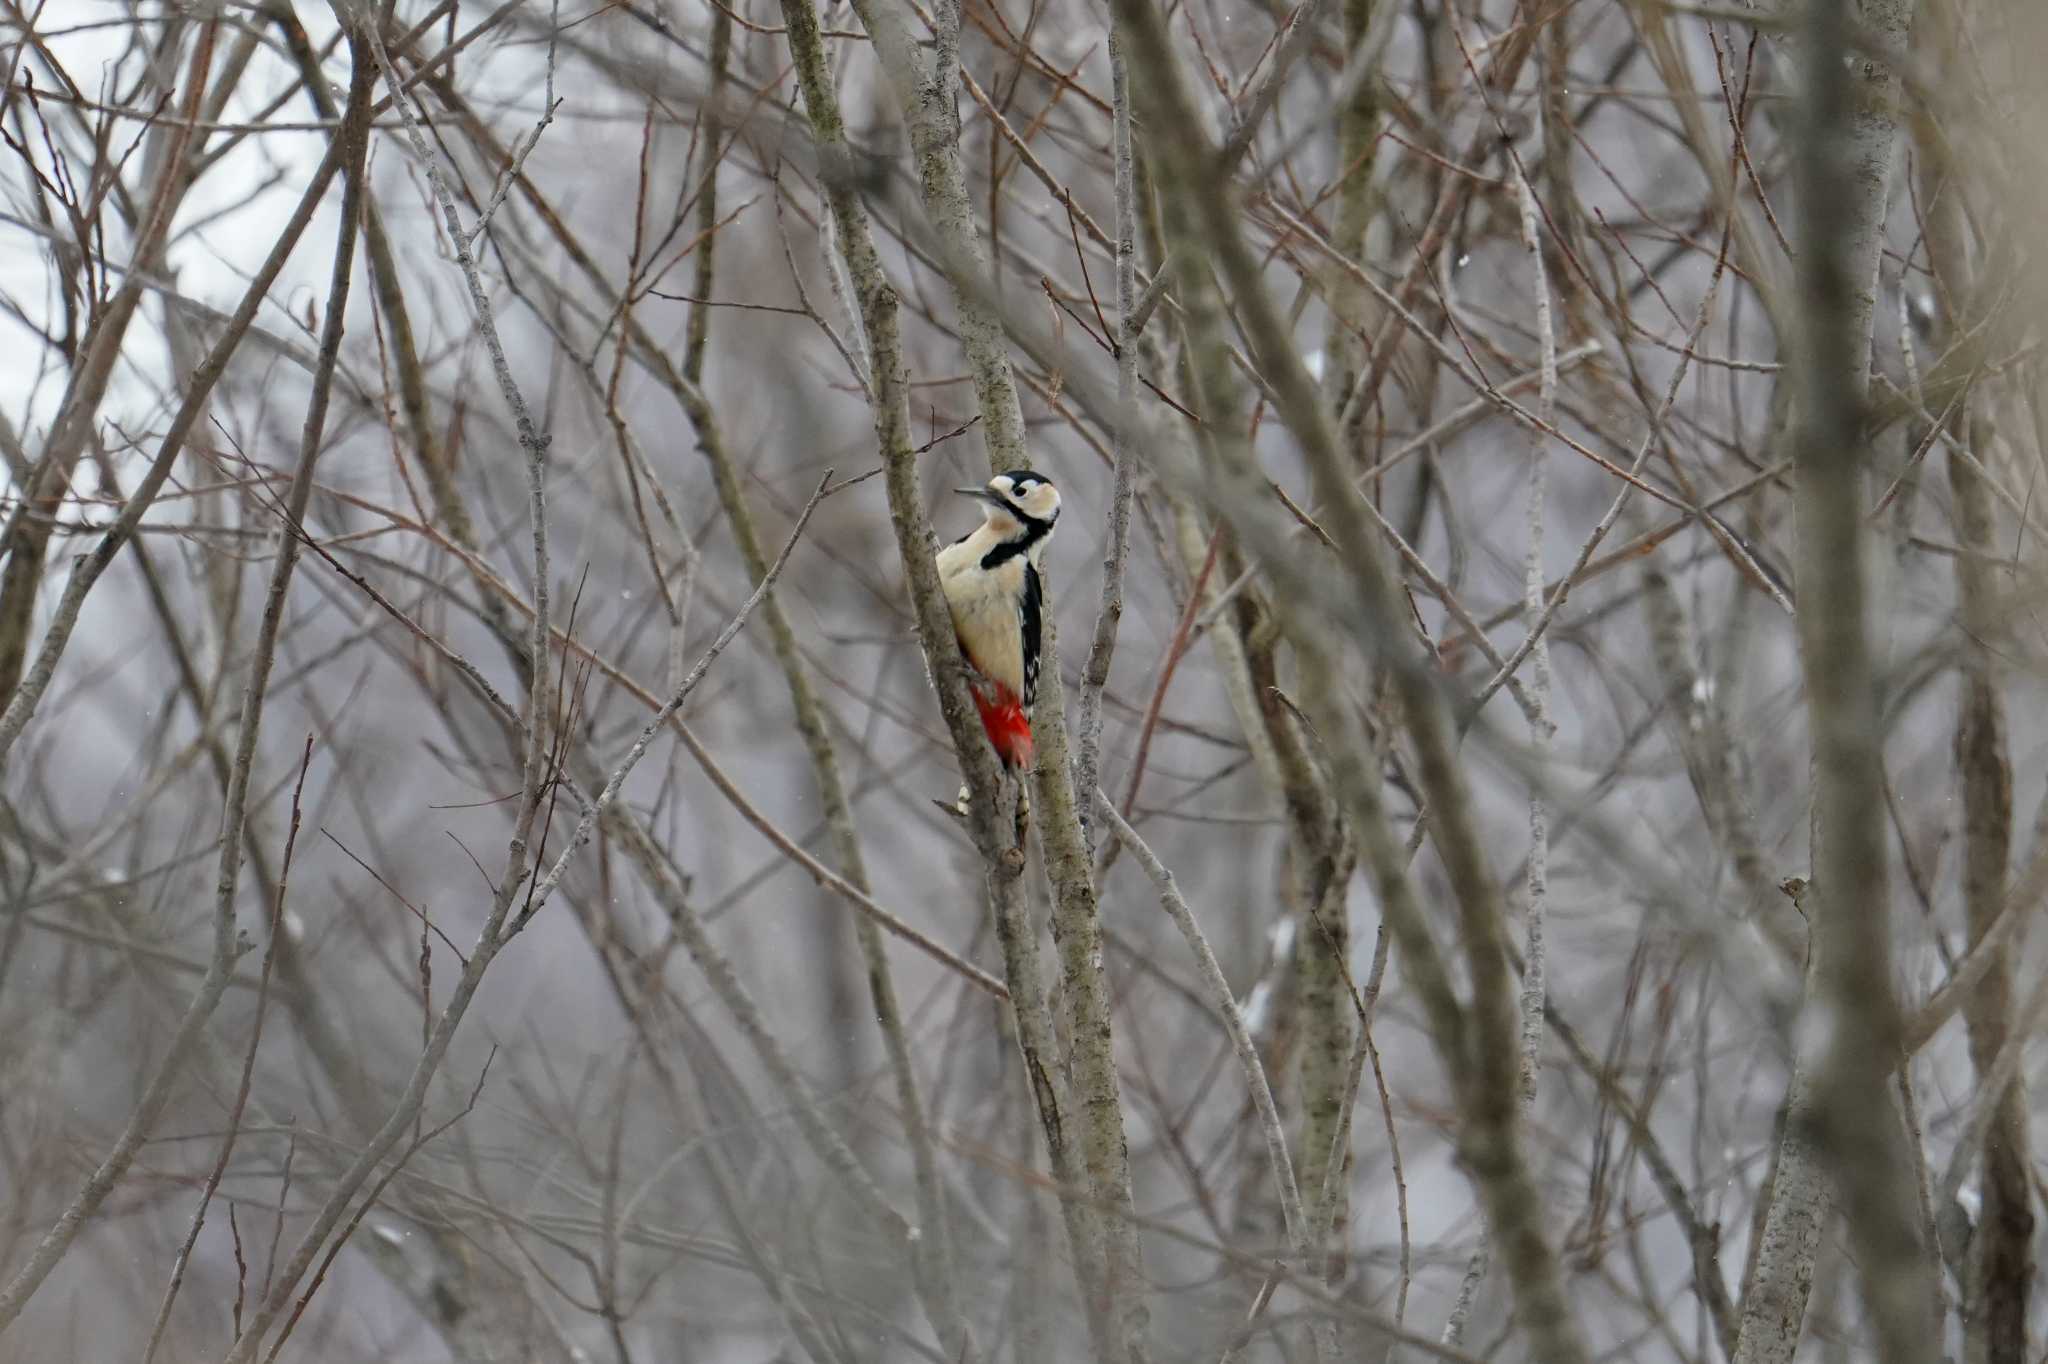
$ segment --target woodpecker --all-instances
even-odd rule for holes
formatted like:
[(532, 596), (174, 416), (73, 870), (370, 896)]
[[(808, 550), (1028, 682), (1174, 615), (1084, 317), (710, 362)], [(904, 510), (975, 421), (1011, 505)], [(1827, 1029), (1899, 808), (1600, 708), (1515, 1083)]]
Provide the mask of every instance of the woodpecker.
[(982, 524), (939, 552), (936, 563), (963, 655), (970, 666), (970, 688), (986, 732), (998, 756), (1010, 770), (1029, 768), (1034, 754), (1030, 717), (1039, 670), (1043, 595), (1040, 563), (1060, 510), (1060, 495), (1052, 483), (1035, 472), (1017, 470), (998, 474), (983, 487), (955, 490), (984, 504)]

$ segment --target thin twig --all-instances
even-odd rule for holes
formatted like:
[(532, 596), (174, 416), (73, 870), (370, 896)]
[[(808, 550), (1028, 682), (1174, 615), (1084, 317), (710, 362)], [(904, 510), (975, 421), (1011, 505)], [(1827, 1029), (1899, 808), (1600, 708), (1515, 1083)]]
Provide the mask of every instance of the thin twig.
[(1116, 809), (1110, 798), (1098, 788), (1095, 794), (1097, 810), (1108, 825), (1109, 832), (1130, 849), (1155, 886), (1163, 910), (1172, 919), (1194, 957), (1210, 1001), (1221, 1018), (1247, 1082), (1273, 1170), (1287, 1232), (1294, 1254), (1305, 1261), (1313, 1250), (1282, 1122), (1255, 1045), (1216, 957), (1170, 871)]
[(832, 476), (828, 469), (799, 515), (784, 548), (748, 598), (666, 700), (657, 709), (597, 795), (583, 811), (576, 826), (551, 867), (536, 882), (521, 913), (505, 929), (507, 939), (521, 931), (542, 908), (562, 878), (572, 857), (589, 839), (600, 816), (610, 807), (624, 782), (653, 741), (702, 680), (712, 664), (737, 635), (757, 606), (766, 598), (787, 563), (815, 509), (824, 498)]
[(255, 1060), (262, 1036), (277, 949), (285, 931), (283, 920), (294, 853), (301, 824), (304, 787), (314, 746), (314, 734), (308, 732), (291, 800), (289, 823), (259, 977), (255, 1010), (234, 1099), (230, 1107), (226, 1131), (206, 1180), (185, 1239), (174, 1260), (171, 1277), (158, 1310), (144, 1354), (144, 1364), (149, 1364), (159, 1347), (195, 1245), (235, 1147), (252, 1086)]
[[(231, 978), (235, 963), (254, 944), (236, 930), (236, 893), (244, 848), (243, 833), (263, 705), (283, 623), (285, 602), (297, 558), (297, 541), (285, 536), (275, 560), (241, 702), (230, 784), (225, 800), (212, 921), (213, 948), (207, 973), (191, 998), (150, 1083), (113, 1146), (22, 1267), (0, 1291), (0, 1333), (5, 1331), (71, 1246), (80, 1230), (118, 1183), (169, 1102), (174, 1085)], [(318, 367), (302, 430), (298, 465), (287, 500), (293, 519), (302, 520), (313, 483), (314, 466), (324, 443), (326, 410), (339, 350), (355, 240), (371, 85), (367, 66), (353, 74), (348, 115), (329, 152), (334, 170), (345, 169), (343, 201)], [(319, 197), (312, 193), (288, 228), (237, 316), (251, 316)], [(121, 525), (131, 528), (169, 473), (169, 461), (162, 456), (124, 508)], [(59, 616), (68, 608), (73, 623), (94, 573), (85, 573), (89, 558), (74, 569)], [(18, 733), (40, 690), (25, 680), (7, 714), (26, 702), (11, 733)], [(208, 356), (213, 372), (193, 386), (201, 393), (219, 376), (232, 346)], [(127, 536), (117, 526), (94, 553), (110, 558)], [(50, 636), (30, 678), (56, 662)], [(197, 417), (197, 398), (188, 396), (184, 429)], [(6, 723), (0, 720), (0, 755), (5, 752)], [(183, 438), (165, 440), (172, 455)]]
[[(1094, 792), (1099, 782), (1103, 695), (1108, 684), (1123, 608), (1123, 592), (1135, 471), (1137, 350), (1134, 322), (1136, 303), (1136, 195), (1128, 70), (1124, 60), (1120, 30), (1112, 29), (1109, 46), (1112, 80), (1117, 318), (1116, 348), (1119, 418), (1114, 434), (1115, 474), (1108, 520), (1109, 540), (1103, 563), (1103, 583), (1091, 645), (1083, 670), (1076, 724), (1075, 788), (1082, 792)], [(1084, 802), (1081, 814), (1082, 839), (1093, 857), (1092, 802)]]

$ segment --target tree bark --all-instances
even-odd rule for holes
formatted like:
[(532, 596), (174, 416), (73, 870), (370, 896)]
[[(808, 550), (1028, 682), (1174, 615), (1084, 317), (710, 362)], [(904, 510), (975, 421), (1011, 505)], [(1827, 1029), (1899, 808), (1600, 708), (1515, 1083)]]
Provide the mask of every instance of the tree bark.
[[(1798, 1196), (1812, 1176), (1810, 1161), (1823, 1160), (1842, 1204), (1880, 1359), (1916, 1364), (1939, 1357), (1930, 1261), (1911, 1194), (1914, 1185), (1901, 1120), (1889, 1097), (1902, 1035), (1892, 985), (1878, 692), (1869, 633), (1863, 517), (1864, 413), (1876, 280), (1892, 163), (1895, 81), (1885, 64), (1859, 57), (1854, 88), (1845, 61), (1852, 18), (1847, 0), (1813, 0), (1801, 29), (1804, 75), (1794, 159), (1798, 227), (1797, 314), (1792, 354), (1800, 638), (1812, 742), (1813, 802), (1812, 969), (1804, 1012), (1812, 1019), (1811, 1103), (1791, 1106), (1774, 1197)], [(1811, 1283), (1812, 1257), (1801, 1240), (1788, 1237), (1759, 1258), (1756, 1290), (1785, 1305), (1769, 1341), (1741, 1342), (1738, 1362), (1790, 1358)], [(1867, 5), (1867, 25), (1882, 42), (1902, 39), (1910, 10), (1905, 0)]]

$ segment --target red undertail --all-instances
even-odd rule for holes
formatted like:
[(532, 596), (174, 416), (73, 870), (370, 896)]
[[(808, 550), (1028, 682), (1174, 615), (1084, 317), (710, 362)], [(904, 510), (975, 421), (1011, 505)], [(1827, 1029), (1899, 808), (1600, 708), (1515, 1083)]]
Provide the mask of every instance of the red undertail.
[(1034, 750), (1030, 719), (1020, 701), (1008, 688), (982, 677), (973, 677), (970, 688), (986, 732), (999, 758), (1009, 767), (1022, 769), (1033, 766)]

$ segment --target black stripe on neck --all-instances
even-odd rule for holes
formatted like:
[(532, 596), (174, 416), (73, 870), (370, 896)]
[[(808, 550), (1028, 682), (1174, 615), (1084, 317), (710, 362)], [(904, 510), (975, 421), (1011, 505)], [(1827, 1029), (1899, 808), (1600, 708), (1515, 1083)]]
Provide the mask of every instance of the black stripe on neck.
[(1031, 517), (1011, 507), (1009, 513), (1023, 525), (1023, 532), (1014, 538), (1000, 542), (985, 554), (980, 563), (983, 570), (993, 569), (1013, 558), (1023, 555), (1049, 535), (1053, 527), (1052, 521)]

